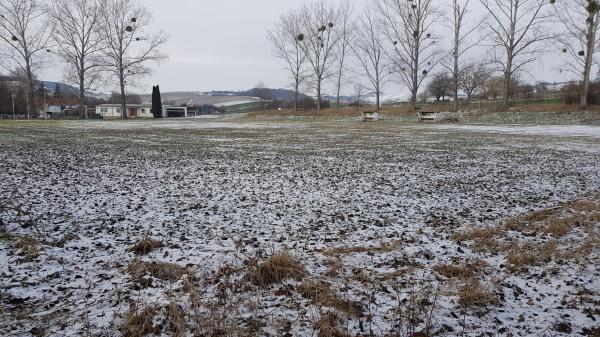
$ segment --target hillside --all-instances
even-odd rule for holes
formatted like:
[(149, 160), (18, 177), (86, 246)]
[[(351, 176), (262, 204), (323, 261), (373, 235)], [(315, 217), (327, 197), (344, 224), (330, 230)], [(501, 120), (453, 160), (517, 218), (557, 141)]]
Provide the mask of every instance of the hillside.
[[(197, 105), (205, 105), (226, 106), (256, 102), (260, 100), (285, 101), (289, 102), (293, 101), (295, 95), (293, 91), (285, 89), (255, 88), (245, 91), (220, 91), (204, 92), (188, 91), (166, 92), (161, 93), (162, 101), (175, 105), (186, 105), (190, 106)], [(149, 95), (141, 95), (143, 103), (151, 103), (152, 97)], [(309, 97), (300, 93), (299, 97), (301, 100)]]

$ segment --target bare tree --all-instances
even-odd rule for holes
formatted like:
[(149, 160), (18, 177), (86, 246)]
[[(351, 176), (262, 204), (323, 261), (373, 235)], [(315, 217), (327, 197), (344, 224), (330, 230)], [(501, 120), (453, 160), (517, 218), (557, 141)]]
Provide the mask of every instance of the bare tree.
[[(484, 93), (487, 97), (489, 99), (496, 101), (498, 97), (502, 94), (502, 92), (504, 89), (504, 77), (500, 76), (495, 76), (488, 78), (485, 84), (485, 88)], [(510, 82), (514, 82), (514, 80)]]
[(362, 106), (362, 100), (364, 93), (364, 87), (360, 83), (356, 83), (353, 85), (354, 91), (354, 100), (353, 105), (354, 103), (359, 111)]
[(29, 118), (31, 114), (31, 107), (36, 107), (35, 85), (35, 73), (44, 65), (45, 55), (52, 29), (45, 22), (43, 2), (34, 0), (1, 0), (0, 5), (0, 41), (4, 42), (5, 46), (0, 53), (1, 57), (9, 62), (2, 61), (2, 66), (8, 71), (16, 75), (23, 74), (26, 82), (28, 102), (27, 113)]
[(596, 54), (600, 46), (598, 33), (600, 28), (600, 6), (596, 0), (564, 0), (557, 1), (555, 5), (556, 15), (565, 29), (558, 39), (559, 43), (563, 45), (562, 53), (567, 53), (571, 56), (571, 60), (567, 64), (567, 69), (577, 73), (582, 76), (582, 84), (580, 101), (580, 105), (585, 106), (588, 104), (588, 98), (592, 68), (597, 63)]
[(433, 0), (377, 0), (377, 7), (386, 28), (385, 32), (386, 38), (395, 45), (392, 51), (386, 53), (398, 72), (402, 83), (406, 85), (411, 93), (410, 104), (412, 109), (416, 110), (417, 97), (419, 89), (429, 73), (439, 63), (442, 52), (437, 46), (437, 39), (433, 33), (433, 25), (440, 20), (441, 15), (435, 6)]
[(546, 23), (550, 20), (550, 15), (545, 7), (552, 2), (547, 0), (479, 0), (489, 14), (484, 23), (484, 29), (492, 46), (491, 62), (496, 66), (496, 70), (501, 71), (504, 79), (503, 92), (503, 104), (507, 107), (510, 94), (511, 82), (516, 73), (523, 70), (529, 64), (535, 61), (539, 55), (543, 52), (544, 42), (553, 37)]
[(65, 81), (78, 84), (79, 88), (79, 103), (80, 117), (88, 118), (87, 111), (85, 107), (85, 92), (90, 89), (99, 78), (98, 70), (101, 64), (100, 53), (102, 46), (102, 41), (99, 30), (101, 26), (100, 11), (96, 0), (53, 0), (48, 9), (48, 13), (55, 28), (53, 36), (54, 42), (57, 48), (54, 52), (67, 64)]
[(465, 21), (469, 16), (470, 11), (468, 9), (471, 0), (452, 0), (450, 16), (447, 18), (446, 22), (453, 34), (452, 39), (452, 60), (451, 65), (443, 65), (450, 71), (452, 78), (452, 83), (453, 105), (456, 110), (458, 107), (458, 92), (460, 88), (459, 83), (459, 78), (461, 70), (465, 61), (463, 57), (468, 51), (478, 45), (480, 39), (473, 40), (471, 36), (475, 33), (481, 22), (476, 22), (470, 25)]
[(337, 16), (338, 20), (339, 41), (336, 52), (337, 54), (338, 63), (336, 87), (336, 106), (338, 110), (340, 107), (340, 96), (343, 78), (345, 70), (347, 57), (351, 49), (351, 44), (353, 39), (355, 28), (353, 21), (352, 4), (347, 0), (340, 2), (339, 12)]
[(380, 97), (384, 86), (389, 76), (389, 69), (384, 59), (385, 55), (383, 44), (383, 29), (371, 9), (367, 8), (359, 21), (355, 36), (355, 41), (352, 48), (353, 53), (361, 69), (360, 74), (367, 79), (371, 91), (376, 97), (376, 110), (380, 111)]
[(334, 24), (338, 11), (333, 7), (323, 2), (302, 6), (301, 13), (303, 34), (304, 38), (301, 42), (301, 47), (306, 56), (311, 69), (311, 83), (315, 90), (317, 95), (317, 110), (320, 111), (322, 106), (322, 91), (323, 81), (333, 75), (332, 70), (335, 64), (335, 50), (340, 38)]
[(452, 90), (452, 84), (453, 80), (447, 73), (442, 71), (443, 72), (438, 72), (433, 75), (431, 80), (427, 86), (427, 93), (431, 96), (435, 97), (438, 103), (441, 99), (445, 102), (445, 98), (449, 95)]
[(463, 66), (459, 74), (459, 82), (458, 80), (459, 87), (467, 96), (467, 100), (470, 101), (473, 94), (477, 92), (481, 92), (485, 91), (486, 84), (490, 76), (489, 72), (483, 64), (474, 63), (470, 63)]
[(306, 55), (302, 50), (300, 45), (304, 39), (304, 34), (301, 33), (300, 16), (295, 12), (290, 12), (280, 18), (279, 22), (275, 24), (275, 27), (267, 32), (267, 36), (273, 47), (273, 51), (276, 57), (284, 61), (293, 81), (294, 93), (294, 109), (298, 111), (298, 103), (300, 86), (302, 85), (307, 76), (306, 70), (304, 68), (306, 61)]
[(102, 37), (105, 42), (103, 57), (103, 67), (111, 76), (119, 81), (122, 119), (128, 118), (126, 89), (127, 79), (136, 78), (150, 74), (152, 69), (148, 67), (148, 63), (159, 63), (168, 57), (158, 50), (167, 40), (166, 34), (161, 31), (152, 35), (147, 31), (152, 21), (152, 16), (149, 10), (134, 0), (101, 0)]

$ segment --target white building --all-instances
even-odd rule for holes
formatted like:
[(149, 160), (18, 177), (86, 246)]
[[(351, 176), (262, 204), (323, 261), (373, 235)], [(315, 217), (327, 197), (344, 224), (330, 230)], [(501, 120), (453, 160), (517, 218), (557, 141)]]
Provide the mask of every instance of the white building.
[[(121, 105), (119, 104), (104, 104), (96, 106), (96, 113), (106, 119), (117, 118), (122, 118)], [(127, 104), (127, 116), (130, 118), (154, 118), (151, 107), (149, 106), (133, 104)]]
[[(131, 104), (127, 104), (127, 114), (128, 118), (154, 118), (151, 106), (147, 105)], [(106, 119), (117, 118), (121, 118), (122, 116), (120, 104), (104, 104), (96, 106), (96, 113)], [(163, 118), (172, 117), (188, 117), (187, 111), (187, 107), (181, 107), (163, 106)]]

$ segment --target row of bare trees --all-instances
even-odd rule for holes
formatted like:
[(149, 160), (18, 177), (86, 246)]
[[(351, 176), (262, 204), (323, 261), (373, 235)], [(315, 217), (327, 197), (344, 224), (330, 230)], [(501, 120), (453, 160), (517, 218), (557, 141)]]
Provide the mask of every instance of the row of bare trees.
[(80, 116), (88, 117), (84, 104), (86, 92), (95, 88), (104, 80), (110, 83), (118, 82), (123, 118), (127, 118), (126, 106), (127, 102), (126, 87), (128, 79), (135, 79), (150, 73), (149, 65), (163, 61), (167, 57), (159, 51), (168, 38), (162, 30), (152, 34), (150, 27), (153, 21), (151, 12), (135, 0), (0, 0), (0, 50), (1, 66), (10, 73), (25, 78), (32, 108), (36, 106), (35, 81), (37, 72), (58, 59), (65, 65), (65, 81), (79, 87)]
[[(275, 55), (285, 61), (297, 93), (302, 87), (317, 94), (319, 108), (324, 81), (329, 80), (336, 90), (339, 104), (340, 90), (349, 73), (354, 74), (358, 82), (376, 97), (376, 105), (379, 110), (381, 94), (386, 83), (392, 80), (399, 83), (410, 92), (410, 106), (416, 108), (418, 93), (436, 68), (445, 68), (450, 75), (451, 97), (457, 102), (461, 91), (470, 97), (481, 84), (483, 75), (489, 72), (498, 74), (502, 79), (501, 99), (508, 106), (512, 83), (545, 53), (559, 50), (568, 57), (566, 70), (575, 74), (582, 82), (580, 105), (586, 105), (593, 68), (597, 65), (598, 36), (600, 7), (597, 0), (374, 0), (355, 14), (346, 0), (337, 8), (324, 2), (304, 6), (283, 16), (267, 34), (274, 47)], [(481, 53), (485, 54), (485, 62), (474, 62)]]

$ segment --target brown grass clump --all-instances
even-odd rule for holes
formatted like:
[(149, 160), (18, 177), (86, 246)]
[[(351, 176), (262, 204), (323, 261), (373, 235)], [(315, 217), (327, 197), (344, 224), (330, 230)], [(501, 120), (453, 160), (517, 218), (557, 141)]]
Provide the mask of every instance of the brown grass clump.
[(553, 240), (543, 244), (536, 244), (528, 243), (521, 245), (516, 245), (507, 252), (506, 260), (508, 269), (513, 272), (526, 271), (528, 267), (550, 262), (555, 254), (557, 245), (555, 240)]
[(504, 223), (504, 229), (511, 231), (522, 231), (533, 228), (532, 225), (546, 220), (556, 215), (560, 208), (556, 207), (557, 208), (552, 208), (539, 210), (530, 212), (511, 219)]
[(334, 308), (348, 315), (356, 317), (361, 317), (364, 310), (360, 302), (357, 302), (343, 299), (334, 294), (328, 283), (321, 281), (314, 281), (307, 281), (297, 287), (297, 291), (305, 298), (311, 300), (314, 304), (322, 306)]
[(569, 260), (581, 260), (585, 259), (588, 255), (592, 253), (593, 249), (599, 245), (600, 245), (600, 240), (597, 236), (593, 236), (588, 238), (579, 245), (568, 250), (561, 254), (560, 253), (560, 257)]
[(33, 262), (40, 254), (40, 248), (39, 244), (37, 240), (29, 236), (23, 236), (25, 237), (20, 237), (16, 243), (16, 246), (20, 251), (19, 255), (23, 257), (26, 262)]
[(287, 251), (275, 252), (270, 258), (269, 258), (263, 262), (253, 266), (252, 265), (248, 275), (251, 282), (258, 286), (265, 287), (272, 284), (281, 282), (286, 279), (293, 279), (300, 280), (305, 276), (306, 272), (303, 266)]
[(331, 258), (333, 259), (328, 259), (325, 263), (328, 267), (328, 269), (326, 273), (325, 272), (325, 276), (332, 277), (336, 277), (341, 269), (343, 268), (343, 264), (341, 260), (338, 258)]
[(582, 200), (578, 200), (571, 202), (566, 205), (569, 208), (578, 211), (589, 211), (591, 212), (600, 211), (600, 201)]
[(495, 237), (499, 232), (498, 228), (490, 227), (486, 227), (482, 228), (476, 228), (462, 232), (456, 233), (453, 236), (453, 240), (458, 241), (472, 241), (478, 239), (491, 239)]
[(503, 252), (506, 248), (506, 244), (494, 238), (478, 238), (474, 240), (472, 245), (472, 249), (477, 252), (482, 253), (480, 252), (496, 253)]
[(486, 262), (482, 260), (477, 260), (462, 264), (456, 264), (438, 265), (433, 267), (432, 269), (441, 275), (447, 278), (465, 279), (469, 279), (475, 277), (478, 271), (480, 271), (488, 266)]
[(460, 307), (464, 308), (468, 308), (477, 307), (484, 308), (498, 303), (498, 298), (491, 290), (484, 288), (478, 280), (473, 279), (468, 282), (461, 288), (458, 291), (459, 303)]
[(532, 223), (539, 222), (545, 220), (549, 218), (556, 213), (556, 209), (544, 209), (542, 210), (534, 211), (526, 214), (521, 218), (524, 222), (528, 223)]
[(347, 332), (341, 330), (337, 327), (339, 318), (335, 313), (327, 313), (322, 315), (316, 325), (316, 329), (318, 330), (318, 337), (351, 337)]
[(391, 243), (382, 243), (378, 246), (372, 247), (356, 246), (342, 247), (338, 247), (328, 248), (322, 251), (323, 255), (328, 256), (333, 256), (353, 254), (362, 253), (367, 253), (367, 254), (388, 252), (392, 251), (398, 248), (400, 244), (399, 242), (393, 242)]
[(193, 272), (189, 269), (176, 264), (164, 262), (152, 262), (136, 261), (129, 264), (127, 270), (139, 285), (146, 288), (152, 286), (152, 280), (145, 277), (149, 276), (166, 281), (176, 281), (182, 278), (183, 275), (193, 275)]
[(577, 224), (581, 222), (581, 218), (576, 215), (564, 218), (554, 218), (548, 221), (546, 225), (542, 229), (545, 233), (549, 234), (555, 237), (561, 237), (567, 234), (577, 226)]
[(160, 241), (147, 237), (138, 242), (132, 247), (127, 251), (133, 252), (137, 255), (144, 255), (148, 254), (154, 250), (160, 248), (164, 247), (164, 244)]
[(160, 333), (160, 329), (154, 326), (154, 320), (159, 310), (156, 306), (149, 306), (140, 311), (136, 305), (132, 305), (128, 314), (121, 327), (121, 331), (124, 337), (142, 337), (151, 334), (156, 334)]
[(181, 308), (181, 307), (172, 302), (165, 307), (167, 316), (169, 323), (169, 328), (172, 337), (182, 337), (186, 336), (185, 314)]
[(75, 234), (70, 233), (64, 234), (62, 238), (59, 240), (53, 242), (52, 245), (59, 248), (64, 248), (65, 244), (71, 241), (80, 239), (79, 238), (79, 236)]

